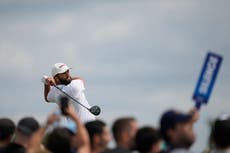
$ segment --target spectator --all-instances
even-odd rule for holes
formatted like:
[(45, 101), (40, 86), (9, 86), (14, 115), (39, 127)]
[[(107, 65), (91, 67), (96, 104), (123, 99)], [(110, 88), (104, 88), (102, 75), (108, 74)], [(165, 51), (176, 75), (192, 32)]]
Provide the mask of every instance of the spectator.
[(3, 151), (5, 148), (10, 142), (15, 131), (15, 126), (14, 122), (10, 119), (6, 118), (0, 118), (0, 152), (4, 152)]
[(136, 148), (139, 153), (160, 153), (161, 149), (160, 147), (161, 139), (160, 132), (157, 130), (149, 126), (146, 126), (139, 129), (136, 134), (135, 140)]
[(74, 109), (74, 106), (72, 105), (68, 105), (66, 109), (65, 107), (65, 112), (67, 116), (68, 117), (73, 120), (77, 127), (77, 130), (75, 126), (75, 129), (76, 133), (73, 132), (66, 128), (62, 127), (57, 128), (52, 131), (48, 136), (46, 145), (47, 149), (53, 153), (68, 153), (72, 152), (85, 153), (90, 153), (90, 142), (88, 133), (85, 127), (81, 122), (77, 114)]
[(104, 152), (107, 148), (107, 146), (111, 139), (111, 136), (108, 128), (105, 123), (101, 120), (94, 120), (96, 121), (91, 121), (86, 123), (85, 126), (88, 132), (90, 137), (91, 147), (91, 153), (100, 153)]
[(215, 146), (215, 149), (211, 152), (214, 153), (230, 153), (230, 116), (229, 116), (225, 114), (217, 119), (216, 120), (213, 127), (211, 137)]
[(195, 109), (188, 113), (183, 113), (179, 111), (175, 110), (169, 110), (164, 113), (161, 118), (160, 123), (160, 130), (163, 137), (166, 143), (167, 147), (165, 152), (170, 153), (188, 153), (191, 146), (194, 143), (195, 139), (195, 134), (193, 130), (193, 126), (194, 122), (198, 119), (198, 111)]
[(33, 134), (38, 130), (40, 126), (36, 119), (35, 119), (32, 117), (24, 117), (26, 118), (22, 118), (17, 125), (16, 130), (16, 134), (14, 142), (11, 142), (6, 148), (6, 153), (25, 153), (30, 141)]
[(52, 125), (55, 121), (59, 120), (59, 116), (57, 116), (57, 115), (53, 113), (48, 116), (48, 117), (45, 125), (41, 127), (33, 134), (31, 138), (27, 149), (27, 153), (52, 153), (50, 152), (46, 149), (42, 143), (41, 143), (46, 131), (50, 125)]
[(47, 149), (54, 153), (70, 153), (72, 148), (71, 147), (71, 141), (72, 133), (66, 128), (62, 127), (58, 127), (56, 128), (49, 134), (47, 142)]
[(116, 145), (116, 147), (106, 152), (107, 153), (128, 153), (133, 152), (131, 151), (135, 149), (135, 143), (134, 141), (137, 129), (138, 129), (138, 125), (136, 119), (132, 117), (123, 117), (118, 119), (113, 123), (112, 127), (112, 131), (113, 135)]

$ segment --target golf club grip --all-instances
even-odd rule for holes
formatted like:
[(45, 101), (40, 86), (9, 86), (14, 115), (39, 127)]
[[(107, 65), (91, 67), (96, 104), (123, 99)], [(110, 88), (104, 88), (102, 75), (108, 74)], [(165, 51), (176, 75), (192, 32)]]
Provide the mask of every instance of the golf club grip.
[(197, 110), (201, 110), (200, 109), (202, 105), (202, 103), (198, 102), (196, 102), (195, 107)]

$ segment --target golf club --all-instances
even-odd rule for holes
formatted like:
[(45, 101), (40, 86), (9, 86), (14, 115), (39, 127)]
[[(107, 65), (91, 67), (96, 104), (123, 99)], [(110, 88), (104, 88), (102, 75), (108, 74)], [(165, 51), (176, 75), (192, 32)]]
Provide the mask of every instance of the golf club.
[(82, 104), (75, 99), (65, 92), (60, 88), (58, 86), (54, 85), (54, 87), (63, 93), (68, 97), (73, 100), (73, 101), (77, 103), (88, 110), (88, 111), (97, 116), (98, 115), (99, 115), (101, 111), (100, 107), (95, 105), (96, 106), (93, 106), (90, 108), (87, 107)]

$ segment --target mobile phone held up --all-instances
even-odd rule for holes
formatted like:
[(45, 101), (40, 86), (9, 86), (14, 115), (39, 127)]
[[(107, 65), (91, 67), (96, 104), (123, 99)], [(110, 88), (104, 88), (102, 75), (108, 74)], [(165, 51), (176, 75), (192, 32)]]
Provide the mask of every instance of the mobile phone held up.
[(60, 98), (60, 107), (62, 115), (68, 115), (66, 112), (66, 110), (69, 104), (69, 100), (68, 97), (64, 96), (63, 96), (61, 97)]

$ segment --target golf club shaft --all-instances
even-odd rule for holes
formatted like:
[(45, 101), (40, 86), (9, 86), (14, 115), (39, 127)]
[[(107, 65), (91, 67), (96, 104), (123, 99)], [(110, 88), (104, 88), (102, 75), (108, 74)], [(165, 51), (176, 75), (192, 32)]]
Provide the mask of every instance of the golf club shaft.
[(77, 103), (88, 110), (90, 109), (79, 102), (75, 99), (65, 92), (60, 88), (55, 85), (54, 86), (54, 87), (63, 93), (68, 97), (73, 100), (73, 101)]

